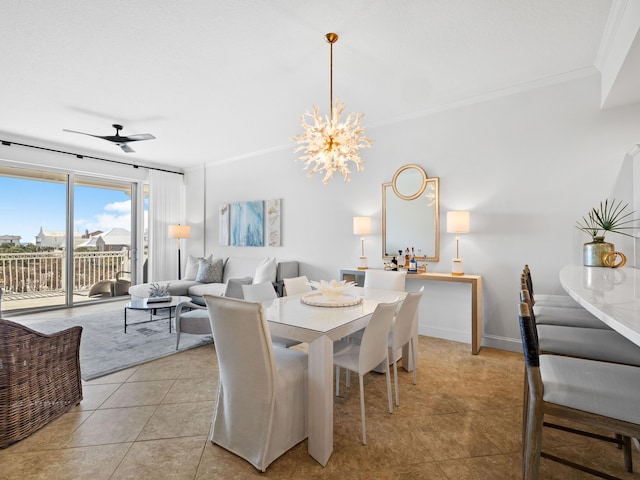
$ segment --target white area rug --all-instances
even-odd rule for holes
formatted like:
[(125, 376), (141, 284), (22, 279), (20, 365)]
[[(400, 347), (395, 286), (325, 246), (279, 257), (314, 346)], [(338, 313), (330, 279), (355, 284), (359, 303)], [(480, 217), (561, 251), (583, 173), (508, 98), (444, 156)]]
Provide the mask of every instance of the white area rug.
[[(176, 334), (172, 325), (172, 331), (169, 335), (168, 310), (159, 310), (153, 318), (161, 320), (134, 325), (134, 323), (149, 320), (149, 312), (127, 310), (127, 334), (124, 333), (124, 308), (113, 311), (91, 314), (63, 320), (52, 319), (29, 323), (29, 328), (44, 333), (53, 333), (77, 325), (83, 326), (80, 353), (81, 375), (84, 380), (89, 380), (159, 358), (176, 353)], [(213, 342), (211, 335), (201, 335), (181, 334), (179, 352)]]

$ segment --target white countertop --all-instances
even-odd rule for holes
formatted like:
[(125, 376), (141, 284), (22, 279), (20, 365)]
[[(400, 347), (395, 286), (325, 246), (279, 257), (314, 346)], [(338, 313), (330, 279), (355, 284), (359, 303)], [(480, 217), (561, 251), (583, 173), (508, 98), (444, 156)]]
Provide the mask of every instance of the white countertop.
[(586, 309), (612, 328), (636, 344), (640, 346), (640, 270), (632, 267), (627, 267), (616, 269), (604, 267), (591, 267), (575, 265), (562, 267), (560, 274), (560, 282), (570, 296)]

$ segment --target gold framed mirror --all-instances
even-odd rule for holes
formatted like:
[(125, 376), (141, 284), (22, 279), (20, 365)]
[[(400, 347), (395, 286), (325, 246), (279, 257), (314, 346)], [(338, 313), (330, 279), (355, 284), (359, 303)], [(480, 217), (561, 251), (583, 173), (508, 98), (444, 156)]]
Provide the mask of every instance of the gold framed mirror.
[(425, 171), (420, 167), (416, 165), (405, 165), (397, 170), (394, 175), (392, 181), (392, 188), (395, 194), (400, 198), (404, 200), (412, 200), (418, 198), (424, 191), (427, 185), (427, 176)]
[(401, 249), (404, 254), (407, 247), (414, 250), (416, 259), (429, 262), (439, 261), (439, 243), (440, 238), (439, 223), (439, 181), (437, 177), (429, 178), (424, 169), (416, 164), (409, 164), (401, 167), (396, 171), (391, 182), (382, 184), (382, 246), (384, 259), (390, 259), (394, 256), (398, 256)]

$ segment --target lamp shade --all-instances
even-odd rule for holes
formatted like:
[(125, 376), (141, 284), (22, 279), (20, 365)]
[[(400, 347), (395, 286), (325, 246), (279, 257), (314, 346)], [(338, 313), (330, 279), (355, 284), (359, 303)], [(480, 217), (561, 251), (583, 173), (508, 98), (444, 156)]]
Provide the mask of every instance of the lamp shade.
[(447, 214), (447, 233), (465, 233), (469, 232), (470, 228), (470, 216), (468, 211), (448, 211)]
[(371, 233), (371, 217), (353, 217), (353, 231), (354, 235), (366, 235)]
[(190, 226), (177, 224), (179, 225), (169, 225), (168, 232), (169, 238), (175, 238), (179, 239), (186, 238), (190, 238)]

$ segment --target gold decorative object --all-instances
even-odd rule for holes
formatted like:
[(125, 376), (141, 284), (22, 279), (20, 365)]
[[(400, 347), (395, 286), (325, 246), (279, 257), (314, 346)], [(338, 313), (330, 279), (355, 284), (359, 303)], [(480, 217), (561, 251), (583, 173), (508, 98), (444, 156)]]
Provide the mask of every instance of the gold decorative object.
[(304, 152), (297, 160), (303, 161), (305, 170), (311, 169), (307, 175), (310, 179), (314, 174), (324, 172), (322, 183), (326, 185), (336, 170), (343, 176), (346, 182), (351, 182), (349, 162), (354, 162), (357, 171), (363, 170), (364, 161), (359, 154), (359, 149), (371, 147), (372, 140), (365, 138), (365, 128), (359, 124), (364, 114), (360, 113), (350, 113), (343, 122), (341, 118), (346, 106), (337, 99), (333, 101), (332, 71), (332, 45), (338, 41), (338, 35), (334, 33), (327, 33), (324, 38), (330, 45), (330, 112), (328, 117), (321, 118), (318, 107), (313, 105), (311, 114), (308, 110), (301, 117), (303, 133), (292, 138), (298, 144), (293, 153)]
[[(616, 251), (607, 253), (603, 257), (603, 262), (604, 266), (614, 268), (619, 268), (623, 267), (626, 263), (626, 256), (621, 252)], [(620, 261), (616, 264), (616, 258), (620, 256)]]

